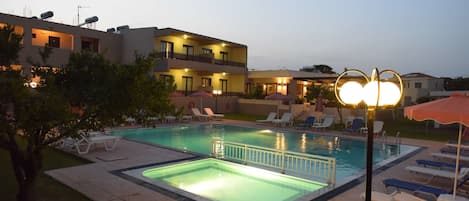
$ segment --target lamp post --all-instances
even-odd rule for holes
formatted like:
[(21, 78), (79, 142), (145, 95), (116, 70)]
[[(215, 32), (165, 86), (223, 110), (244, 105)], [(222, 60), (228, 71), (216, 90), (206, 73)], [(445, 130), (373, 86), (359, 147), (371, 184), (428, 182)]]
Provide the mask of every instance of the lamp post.
[[(371, 201), (372, 181), (373, 157), (373, 143), (375, 110), (380, 108), (393, 107), (399, 102), (402, 97), (403, 91), (403, 83), (398, 73), (392, 70), (384, 70), (379, 72), (377, 68), (374, 68), (370, 77), (369, 78), (366, 74), (359, 70), (353, 69), (348, 70), (340, 74), (336, 80), (334, 89), (336, 97), (341, 104), (355, 106), (363, 102), (367, 107), (367, 136), (366, 159), (366, 189), (365, 193), (366, 201)], [(366, 82), (364, 86), (358, 82), (354, 81), (347, 81), (339, 87), (339, 80), (349, 73), (358, 73)], [(396, 77), (399, 83), (398, 87), (394, 82), (381, 80), (380, 76), (385, 73), (389, 73)]]
[(218, 107), (217, 100), (218, 96), (222, 94), (222, 91), (220, 90), (213, 90), (212, 92), (216, 99), (215, 112), (216, 114), (218, 111)]

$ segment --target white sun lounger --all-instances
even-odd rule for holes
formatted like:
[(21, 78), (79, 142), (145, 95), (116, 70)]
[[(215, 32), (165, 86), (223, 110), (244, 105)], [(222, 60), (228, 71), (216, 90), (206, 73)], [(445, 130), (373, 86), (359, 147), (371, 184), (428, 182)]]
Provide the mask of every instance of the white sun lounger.
[(272, 112), (270, 112), (265, 120), (256, 120), (257, 123), (271, 123), (275, 118), (277, 114), (278, 113)]
[(192, 108), (192, 110), (191, 108), (192, 112), (196, 118), (198, 118), (199, 121), (208, 120), (210, 120), (211, 117), (208, 115), (202, 114), (198, 108)]
[(326, 130), (325, 129), (330, 127), (330, 125), (331, 127), (334, 121), (334, 118), (329, 116), (327, 118), (326, 116), (322, 123), (314, 124), (313, 124), (312, 128), (315, 129), (322, 129)]
[[(447, 159), (455, 160), (457, 159), (457, 155), (455, 154), (449, 154), (436, 152), (431, 154), (434, 158)], [(460, 159), (460, 161), (463, 162), (469, 162), (469, 157), (467, 156), (462, 156), (461, 154)]]
[[(96, 144), (103, 144), (106, 151), (111, 151), (114, 149), (121, 137), (117, 136), (112, 136), (100, 135), (98, 136), (92, 136), (88, 137), (82, 136), (81, 139), (77, 140), (74, 144), (76, 149), (79, 154), (87, 154), (92, 146)], [(84, 147), (84, 149), (81, 148)]]
[(292, 114), (290, 113), (284, 113), (281, 118), (282, 119), (276, 119), (272, 120), (272, 123), (278, 126), (280, 126), (278, 125), (284, 126), (288, 124), (292, 124)]
[(223, 114), (216, 114), (210, 109), (212, 108), (204, 108), (205, 113), (211, 117), (214, 117), (212, 118), (220, 120), (225, 117), (224, 116)]
[[(439, 169), (430, 168), (418, 166), (407, 166), (405, 169), (411, 172), (420, 174), (424, 174), (432, 177), (427, 181), (429, 181), (436, 177), (444, 178), (453, 180), (455, 175), (454, 171), (439, 170)], [(469, 173), (469, 168), (461, 168), (460, 172), (458, 176), (458, 181), (464, 181), (467, 177)]]

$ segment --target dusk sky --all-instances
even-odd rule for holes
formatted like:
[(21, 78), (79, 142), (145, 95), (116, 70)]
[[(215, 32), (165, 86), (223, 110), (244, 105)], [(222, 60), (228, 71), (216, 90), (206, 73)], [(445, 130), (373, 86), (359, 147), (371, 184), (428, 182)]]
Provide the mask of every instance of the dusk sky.
[(248, 45), (248, 68), (257, 70), (266, 69), (298, 69), (304, 66), (316, 64), (326, 64), (332, 66), (336, 72), (342, 72), (344, 68), (358, 68), (369, 73), (373, 67), (394, 69), (400, 73), (421, 72), (437, 76), (469, 76), (469, 0), (394, 0), (390, 1), (378, 0), (293, 0), (289, 1), (259, 0), (194, 0), (190, 1), (170, 0), (143, 0), (121, 1), (101, 0), (97, 1), (85, 0), (76, 1), (66, 0), (1, 0), (0, 12), (24, 16), (39, 15), (42, 11), (53, 10), (55, 15), (50, 21), (76, 25), (77, 5), (88, 6), (80, 10), (81, 20), (96, 14), (100, 19), (96, 26), (99, 30), (128, 24), (131, 28), (148, 27), (156, 27), (160, 28), (171, 27)]

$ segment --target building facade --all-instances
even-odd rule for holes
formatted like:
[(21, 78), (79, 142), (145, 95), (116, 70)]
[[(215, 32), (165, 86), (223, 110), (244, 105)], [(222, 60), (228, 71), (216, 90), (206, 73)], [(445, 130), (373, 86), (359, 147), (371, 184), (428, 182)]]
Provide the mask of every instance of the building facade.
[(154, 75), (160, 79), (167, 79), (172, 76), (179, 91), (186, 95), (199, 90), (203, 90), (210, 93), (214, 90), (220, 90), (223, 95), (236, 95), (245, 93), (247, 73), (247, 46), (237, 43), (189, 32), (170, 28), (159, 29), (155, 27), (130, 29), (125, 27), (116, 31), (106, 32), (84, 28), (37, 19), (23, 17), (0, 13), (0, 27), (7, 25), (15, 26), (15, 31), (24, 36), (22, 43), (23, 47), (19, 55), (18, 67), (27, 70), (31, 67), (30, 61), (40, 61), (39, 51), (47, 45), (53, 48), (48, 63), (54, 67), (59, 67), (67, 64), (71, 52), (84, 50), (99, 53), (112, 62), (117, 63), (133, 63), (136, 54), (147, 55), (154, 52), (157, 56), (157, 62), (153, 70)]
[(444, 91), (444, 84), (445, 80), (442, 78), (433, 77), (433, 76), (421, 73), (410, 73), (408, 74), (400, 75), (403, 81), (404, 87), (404, 91), (402, 103), (402, 106), (406, 106), (416, 104), (418, 99), (422, 97), (431, 97), (431, 92), (436, 91)]
[(254, 86), (258, 86), (262, 87), (263, 94), (266, 96), (274, 94), (280, 94), (288, 96), (293, 100), (297, 98), (304, 98), (307, 92), (308, 87), (313, 86), (311, 85), (318, 86), (333, 87), (334, 82), (338, 75), (334, 74), (317, 73), (300, 71), (290, 70), (258, 70), (254, 71), (248, 71), (248, 79), (247, 88), (251, 90)]

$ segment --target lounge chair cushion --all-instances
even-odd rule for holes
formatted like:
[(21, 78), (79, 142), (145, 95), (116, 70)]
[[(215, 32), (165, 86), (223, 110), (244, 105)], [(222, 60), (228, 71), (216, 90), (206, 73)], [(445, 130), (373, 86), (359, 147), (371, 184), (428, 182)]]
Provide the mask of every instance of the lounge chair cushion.
[(446, 194), (450, 193), (449, 191), (442, 189), (417, 183), (410, 182), (392, 178), (390, 179), (386, 179), (382, 181), (386, 188), (390, 186), (395, 187), (399, 189), (403, 189), (411, 191), (418, 191), (432, 194), (436, 196), (437, 197), (441, 194)]

